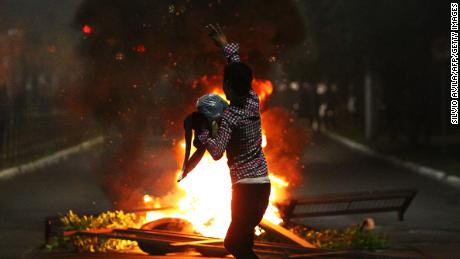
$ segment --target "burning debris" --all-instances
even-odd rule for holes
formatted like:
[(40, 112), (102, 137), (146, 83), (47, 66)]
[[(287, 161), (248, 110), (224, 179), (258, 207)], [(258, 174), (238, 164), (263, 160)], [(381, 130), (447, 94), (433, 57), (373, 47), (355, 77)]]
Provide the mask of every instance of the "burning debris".
[[(184, 251), (182, 248), (197, 246), (204, 244), (217, 243), (221, 246), (220, 255), (224, 257), (227, 253), (222, 245), (223, 239), (204, 235), (188, 220), (175, 217), (164, 217), (151, 221), (148, 217), (150, 211), (125, 213), (120, 211), (102, 213), (96, 216), (80, 216), (70, 211), (64, 216), (48, 220), (47, 229), (56, 235), (49, 237), (47, 246), (48, 250), (64, 249), (85, 252), (138, 252), (143, 251), (152, 254), (164, 254), (168, 252)], [(267, 220), (263, 220), (259, 226), (259, 241), (265, 241), (264, 236), (270, 240), (278, 242), (278, 249), (300, 250), (307, 248), (315, 248), (311, 244), (280, 226), (274, 224)], [(122, 234), (135, 233), (142, 235), (152, 234), (149, 240)], [(198, 249), (202, 254), (209, 255), (207, 251)], [(277, 247), (272, 245), (271, 248)]]
[[(146, 217), (148, 221), (169, 217), (181, 218), (190, 221), (199, 233), (207, 236), (220, 238), (224, 237), (230, 223), (231, 185), (227, 163), (225, 157), (215, 162), (209, 153), (205, 153), (203, 158), (187, 178), (176, 185), (181, 195), (174, 194), (166, 197), (153, 197), (147, 194), (144, 198), (145, 206), (152, 208), (174, 205), (178, 208), (174, 210), (148, 212)], [(270, 199), (270, 203), (263, 218), (273, 224), (279, 225), (282, 221), (279, 211), (275, 204), (283, 201), (286, 197), (287, 189), (299, 178), (300, 164), (299, 158), (306, 140), (306, 132), (289, 117), (288, 113), (280, 109), (276, 109), (262, 114), (263, 119), (265, 114), (269, 120), (277, 118), (277, 123), (270, 122), (263, 127), (263, 131), (271, 135), (267, 138), (264, 132), (262, 146), (267, 157), (272, 162), (279, 171), (273, 171), (270, 163), (269, 176), (272, 185)], [(260, 97), (262, 106), (274, 89), (270, 81), (255, 79), (253, 85), (254, 89)], [(197, 84), (201, 84), (212, 92), (222, 95), (220, 88), (215, 82), (220, 80), (217, 76), (212, 77), (202, 76)], [(185, 148), (185, 142), (181, 141), (175, 147), (176, 160), (179, 169)], [(175, 175), (181, 175), (181, 171), (177, 171)], [(270, 146), (271, 141), (277, 142)]]
[[(102, 214), (96, 217), (79, 217), (71, 212), (62, 219), (64, 230), (70, 230), (75, 232), (65, 232), (65, 238), (70, 239), (75, 247), (79, 250), (90, 251), (106, 251), (112, 249), (132, 249), (138, 244), (144, 251), (157, 251), (156, 248), (152, 250), (152, 244), (128, 242), (124, 241), (117, 241), (112, 238), (112, 229), (120, 230), (130, 228), (154, 230), (163, 222), (170, 228), (170, 223), (179, 221), (183, 223), (179, 233), (184, 230), (183, 224), (187, 226), (188, 234), (197, 235), (207, 238), (217, 238), (221, 244), (230, 223), (231, 184), (229, 171), (225, 158), (214, 161), (210, 154), (206, 153), (201, 161), (196, 166), (193, 172), (184, 180), (176, 184), (176, 188), (170, 194), (161, 197), (145, 194), (142, 199), (144, 213), (139, 217), (134, 214), (125, 214), (121, 212)], [(288, 115), (281, 110), (275, 110), (267, 113), (268, 118), (278, 117), (277, 123), (263, 127), (263, 131), (271, 135), (267, 137), (264, 132), (262, 147), (267, 149), (271, 146), (279, 161), (284, 156), (289, 156), (278, 163), (290, 163), (290, 166), (285, 165), (280, 175), (270, 170), (269, 175), (272, 186), (269, 204), (261, 224), (256, 230), (257, 235), (260, 239), (266, 236), (282, 236), (282, 240), (297, 244), (297, 249), (314, 247), (302, 239), (280, 226), (283, 221), (276, 203), (282, 202), (286, 197), (286, 188), (292, 185), (299, 168), (299, 159), (302, 149), (292, 148), (298, 154), (294, 156), (287, 155), (281, 144), (271, 145), (271, 140), (281, 142), (285, 141), (284, 137), (296, 137), (297, 132), (290, 130), (283, 131), (275, 128), (291, 124), (290, 129), (297, 129)], [(269, 80), (255, 80), (254, 88), (260, 96), (261, 104), (265, 102), (274, 89)], [(185, 146), (184, 140), (174, 144), (175, 159), (178, 169), (181, 164)], [(218, 87), (207, 81), (207, 77), (201, 77), (201, 85), (219, 94)], [(102, 231), (106, 236), (98, 238), (93, 235)], [(120, 217), (126, 217), (128, 222), (120, 222)], [(175, 173), (170, 173), (178, 176), (181, 172), (177, 169)], [(298, 138), (297, 141), (304, 141), (304, 138)], [(77, 230), (81, 235), (74, 235)], [(275, 157), (268, 154), (269, 159)]]
[[(82, 113), (94, 115), (106, 128), (115, 129), (110, 141), (116, 142), (112, 166), (100, 170), (101, 180), (116, 208), (125, 208), (141, 206), (152, 210), (146, 213), (143, 224), (169, 218), (185, 220), (191, 224), (195, 232), (206, 237), (223, 238), (230, 224), (231, 185), (226, 158), (215, 162), (209, 154), (205, 155), (192, 174), (179, 183), (172, 181), (179, 174), (185, 142), (177, 138), (182, 119), (192, 108), (197, 96), (205, 92), (211, 92), (222, 95), (222, 77), (216, 76), (221, 68), (216, 55), (210, 53), (211, 44), (203, 44), (204, 34), (196, 33), (202, 30), (204, 11), (221, 17), (232, 22), (236, 16), (238, 21), (233, 28), (244, 28), (249, 33), (260, 35), (256, 38), (240, 37), (247, 51), (241, 53), (243, 61), (247, 59), (261, 77), (253, 81), (253, 88), (259, 96), (262, 113), (270, 118), (276, 117), (277, 123), (263, 125), (262, 145), (266, 150), (268, 160), (277, 161), (278, 167), (269, 168), (269, 176), (272, 186), (269, 205), (263, 221), (278, 227), (283, 221), (275, 204), (286, 198), (287, 188), (295, 184), (299, 177), (301, 149), (294, 147), (289, 151), (280, 143), (289, 138), (298, 145), (305, 145), (305, 132), (297, 132), (291, 116), (281, 110), (268, 111), (264, 104), (273, 91), (270, 75), (274, 64), (269, 57), (278, 56), (287, 43), (296, 43), (302, 39), (304, 33), (293, 30), (300, 20), (292, 3), (283, 4), (281, 8), (291, 15), (283, 21), (283, 27), (268, 16), (280, 11), (277, 4), (250, 2), (241, 10), (229, 1), (206, 2), (178, 1), (166, 5), (147, 1), (136, 1), (132, 3), (118, 2), (107, 4), (84, 1), (75, 19), (78, 29), (82, 30), (81, 53), (88, 58), (88, 75), (82, 75), (82, 84), (88, 86), (78, 90), (77, 96), (83, 97), (77, 109)], [(172, 148), (162, 146), (155, 158), (144, 160), (144, 165), (139, 165), (148, 149), (148, 135), (160, 134), (164, 140), (169, 140)], [(174, 154), (174, 164), (154, 169), (155, 173), (146, 176), (145, 168), (156, 163), (166, 163), (164, 159), (167, 153)], [(262, 22), (253, 21), (252, 9), (266, 12), (267, 17), (261, 15)], [(169, 189), (169, 193), (157, 194), (159, 188)], [(241, 31), (235, 30), (230, 34), (241, 34)], [(258, 228), (258, 233), (262, 235), (264, 230)], [(285, 130), (276, 128), (289, 125)], [(157, 208), (170, 208), (163, 210), (153, 210)], [(202, 56), (211, 57), (203, 61)], [(221, 15), (231, 12), (232, 16)], [(154, 181), (160, 177), (163, 181)], [(195, 64), (200, 59), (200, 65)], [(178, 106), (182, 107), (178, 113)]]
[[(82, 33), (78, 50), (85, 70), (79, 76), (80, 84), (70, 92), (72, 107), (81, 118), (96, 118), (105, 130), (110, 133), (111, 149), (115, 150), (111, 158), (111, 165), (95, 169), (105, 189), (117, 209), (132, 207), (152, 188), (161, 189), (153, 180), (147, 179), (143, 172), (164, 161), (164, 156), (152, 153), (166, 153), (165, 148), (155, 147), (153, 152), (145, 143), (154, 135), (174, 146), (180, 141), (177, 137), (181, 131), (181, 120), (191, 111), (197, 97), (209, 92), (221, 93), (221, 78), (213, 79), (214, 75), (220, 74), (222, 69), (221, 57), (207, 40), (202, 27), (209, 21), (218, 21), (227, 25), (229, 34), (238, 39), (246, 47), (241, 54), (243, 60), (248, 62), (261, 80), (254, 80), (254, 87), (263, 101), (274, 91), (270, 81), (274, 80), (273, 73), (276, 64), (269, 62), (271, 56), (281, 57), (288, 46), (300, 43), (304, 36), (302, 30), (295, 29), (302, 23), (294, 3), (263, 3), (259, 1), (241, 1), (238, 5), (231, 1), (187, 1), (157, 2), (137, 0), (132, 2), (118, 1), (82, 1), (74, 20), (75, 29)], [(164, 178), (171, 173), (171, 165), (163, 169), (155, 168), (151, 178)], [(213, 89), (209, 88), (200, 78), (211, 80)], [(282, 19), (272, 19), (281, 12), (285, 14)], [(248, 34), (257, 36), (248, 38)], [(182, 107), (179, 112), (176, 107)]]
[[(47, 230), (53, 232), (55, 236), (49, 236), (46, 247), (48, 251), (55, 252), (59, 251), (135, 253), (146, 253), (154, 255), (183, 252), (189, 252), (191, 248), (205, 256), (222, 257), (228, 254), (223, 246), (223, 239), (204, 236), (199, 233), (190, 222), (184, 219), (167, 217), (145, 223), (147, 220), (145, 216), (146, 211), (138, 211), (127, 213), (121, 211), (107, 212), (94, 216), (80, 216), (70, 211), (64, 216), (47, 220)], [(358, 224), (342, 230), (336, 229), (327, 229), (319, 230), (295, 223), (287, 223), (280, 226), (263, 219), (257, 230), (255, 248), (258, 253), (281, 257), (313, 254), (333, 257), (335, 255), (346, 255), (348, 249), (367, 250), (386, 249), (389, 245), (388, 237), (370, 229), (365, 229)], [(333, 251), (325, 249), (341, 249)]]

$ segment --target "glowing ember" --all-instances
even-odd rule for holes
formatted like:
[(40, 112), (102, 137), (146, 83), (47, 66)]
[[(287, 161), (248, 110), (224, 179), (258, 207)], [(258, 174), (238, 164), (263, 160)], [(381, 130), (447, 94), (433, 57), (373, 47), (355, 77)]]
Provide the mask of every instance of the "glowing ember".
[[(206, 236), (224, 238), (231, 219), (231, 181), (226, 156), (215, 162), (207, 152), (203, 158), (193, 171), (182, 181), (176, 186), (185, 193), (176, 203), (177, 208), (164, 211), (153, 211), (147, 213), (146, 220), (151, 221), (165, 217), (173, 217), (185, 219), (192, 223), (196, 231)], [(269, 174), (272, 186), (270, 198), (270, 203), (264, 216), (265, 219), (275, 224), (279, 224), (283, 221), (280, 217), (278, 209), (274, 205), (275, 202), (282, 201), (285, 189), (289, 184), (282, 178), (271, 172)], [(253, 87), (258, 94), (262, 104), (273, 91), (273, 87), (270, 81), (266, 80), (254, 80)], [(148, 207), (160, 206), (159, 200), (147, 195), (144, 198), (144, 204)], [(185, 144), (183, 140), (174, 147), (179, 149), (177, 161), (181, 161)], [(211, 91), (224, 97), (223, 91), (219, 88), (214, 86)], [(267, 147), (267, 138), (263, 133), (262, 143), (262, 147)], [(201, 77), (201, 82), (207, 83), (208, 77)], [(256, 232), (259, 236), (263, 231), (259, 228)]]

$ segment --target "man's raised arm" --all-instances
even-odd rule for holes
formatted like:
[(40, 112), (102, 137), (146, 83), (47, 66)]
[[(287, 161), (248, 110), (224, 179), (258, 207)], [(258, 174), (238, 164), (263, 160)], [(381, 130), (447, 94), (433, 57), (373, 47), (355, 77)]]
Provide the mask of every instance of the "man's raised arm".
[(227, 39), (220, 25), (219, 24), (213, 25), (214, 24), (210, 24), (206, 26), (209, 35), (218, 47), (223, 49), (224, 55), (226, 57), (227, 61), (229, 64), (237, 62), (241, 62), (239, 55), (239, 44), (235, 43), (228, 43)]
[(224, 55), (226, 57), (227, 61), (229, 64), (239, 62), (241, 62), (239, 54), (239, 44), (237, 43), (230, 43), (223, 47)]

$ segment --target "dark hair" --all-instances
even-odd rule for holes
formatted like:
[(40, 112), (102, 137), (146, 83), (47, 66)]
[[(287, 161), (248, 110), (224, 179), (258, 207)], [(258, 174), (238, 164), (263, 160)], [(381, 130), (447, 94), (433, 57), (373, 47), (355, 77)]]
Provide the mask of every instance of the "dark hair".
[(227, 82), (228, 86), (233, 90), (238, 97), (242, 97), (248, 95), (251, 88), (251, 84), (253, 79), (252, 75), (252, 71), (250, 67), (243, 63), (237, 62), (225, 66), (224, 73), (224, 82)]

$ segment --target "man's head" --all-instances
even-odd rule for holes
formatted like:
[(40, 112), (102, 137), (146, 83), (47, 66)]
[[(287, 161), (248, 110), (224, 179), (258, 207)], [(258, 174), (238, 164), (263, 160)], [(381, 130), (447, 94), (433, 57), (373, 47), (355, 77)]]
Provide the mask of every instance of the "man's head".
[(238, 62), (237, 63), (233, 63), (226, 66), (224, 70), (224, 91), (226, 95), (227, 99), (231, 100), (234, 99), (238, 99), (244, 97), (248, 95), (251, 88), (252, 78), (253, 80), (252, 74), (252, 70), (246, 65), (242, 63)]

